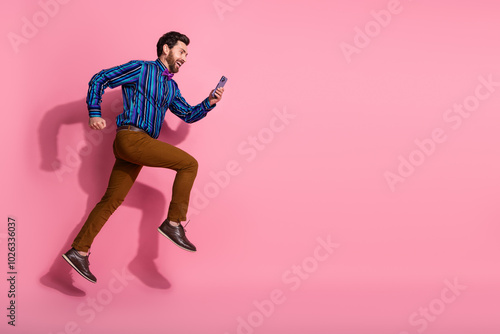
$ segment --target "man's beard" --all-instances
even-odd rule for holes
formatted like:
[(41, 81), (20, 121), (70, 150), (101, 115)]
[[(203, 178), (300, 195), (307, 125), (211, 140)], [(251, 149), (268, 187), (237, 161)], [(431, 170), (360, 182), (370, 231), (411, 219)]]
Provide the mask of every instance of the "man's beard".
[(173, 74), (173, 73), (177, 73), (179, 69), (177, 68), (176, 67), (176, 61), (170, 52), (167, 56), (166, 61), (168, 65), (169, 72)]

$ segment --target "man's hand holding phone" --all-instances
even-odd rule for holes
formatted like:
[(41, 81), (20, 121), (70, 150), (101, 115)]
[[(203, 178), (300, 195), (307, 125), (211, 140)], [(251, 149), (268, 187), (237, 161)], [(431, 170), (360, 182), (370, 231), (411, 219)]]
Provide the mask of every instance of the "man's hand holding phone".
[(214, 90), (211, 91), (209, 95), (209, 102), (211, 106), (217, 103), (221, 100), (224, 90), (224, 86), (227, 81), (227, 77), (223, 76), (222, 77)]

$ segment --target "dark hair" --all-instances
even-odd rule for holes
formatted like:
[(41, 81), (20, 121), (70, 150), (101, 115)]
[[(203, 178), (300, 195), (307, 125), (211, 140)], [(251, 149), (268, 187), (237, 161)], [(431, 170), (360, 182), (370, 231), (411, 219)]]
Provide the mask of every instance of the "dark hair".
[(159, 58), (163, 52), (163, 45), (167, 44), (168, 48), (173, 48), (177, 43), (179, 40), (187, 45), (189, 45), (190, 39), (185, 35), (175, 31), (172, 31), (167, 33), (160, 37), (157, 44), (157, 54)]

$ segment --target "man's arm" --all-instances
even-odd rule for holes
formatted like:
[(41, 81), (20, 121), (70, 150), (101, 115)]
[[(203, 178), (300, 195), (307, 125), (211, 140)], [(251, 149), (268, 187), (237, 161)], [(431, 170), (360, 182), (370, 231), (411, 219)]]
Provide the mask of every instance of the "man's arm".
[(103, 129), (106, 125), (105, 120), (101, 118), (101, 107), (102, 95), (104, 94), (104, 90), (108, 87), (114, 88), (120, 85), (134, 82), (138, 80), (143, 63), (139, 61), (132, 61), (125, 64), (101, 71), (93, 76), (89, 83), (89, 87), (86, 100), (88, 108), (90, 120), (89, 121), (89, 126), (93, 129)]
[(208, 97), (199, 104), (195, 106), (190, 106), (182, 96), (179, 89), (177, 88), (174, 98), (169, 108), (173, 113), (187, 123), (192, 123), (197, 121), (205, 117), (207, 113), (215, 107), (217, 102), (221, 100), (224, 88), (218, 88), (215, 94), (216, 98), (212, 97), (213, 89), (210, 93)]

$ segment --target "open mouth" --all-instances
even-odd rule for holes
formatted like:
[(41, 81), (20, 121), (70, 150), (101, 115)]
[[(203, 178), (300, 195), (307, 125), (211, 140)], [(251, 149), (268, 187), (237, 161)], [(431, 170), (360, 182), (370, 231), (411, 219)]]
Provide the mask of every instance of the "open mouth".
[(179, 68), (181, 67), (183, 63), (179, 61), (177, 61), (176, 64)]

